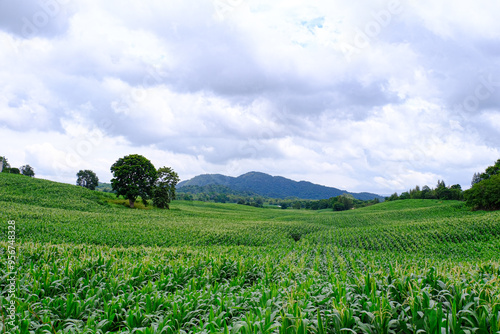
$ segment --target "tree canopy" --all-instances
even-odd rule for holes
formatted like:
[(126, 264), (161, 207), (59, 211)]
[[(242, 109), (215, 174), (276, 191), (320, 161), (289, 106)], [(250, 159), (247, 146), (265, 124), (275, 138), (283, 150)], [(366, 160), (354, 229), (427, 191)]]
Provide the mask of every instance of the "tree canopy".
[(460, 185), (456, 184), (451, 186), (446, 186), (445, 182), (441, 180), (438, 180), (436, 188), (432, 189), (426, 185), (421, 188), (417, 185), (414, 189), (410, 189), (409, 191), (401, 193), (402, 194), (398, 196), (397, 192), (393, 194), (385, 199), (389, 201), (409, 199), (429, 199), (452, 200), (463, 200), (463, 193)]
[(11, 167), (9, 163), (8, 162), (7, 158), (5, 156), (1, 156), (0, 159), (1, 166), (0, 170), (3, 172), (9, 172), (10, 167)]
[(487, 168), (484, 173), (480, 174), (480, 176), (472, 186), (472, 187), (464, 192), (464, 197), (467, 204), (476, 210), (500, 210), (500, 159), (498, 159), (494, 165)]
[(91, 190), (95, 190), (99, 183), (99, 180), (96, 174), (91, 170), (81, 170), (76, 174), (77, 178), (76, 184), (83, 187), (87, 188)]
[(111, 171), (114, 177), (111, 181), (112, 187), (118, 196), (122, 195), (129, 200), (130, 207), (133, 208), (136, 200), (139, 196), (142, 198), (144, 204), (147, 205), (147, 200), (153, 196), (153, 191), (157, 177), (157, 172), (153, 164), (148, 159), (141, 155), (134, 154), (118, 159), (111, 167)]
[(34, 168), (29, 165), (23, 165), (20, 169), (21, 174), (26, 175), (24, 176), (34, 177), (35, 175)]
[(20, 169), (15, 167), (12, 167), (9, 169), (9, 173), (16, 174), (21, 174)]
[(155, 183), (153, 202), (156, 207), (169, 209), (169, 203), (175, 199), (176, 193), (176, 186), (180, 179), (179, 179), (178, 175), (172, 168), (168, 167), (163, 167), (157, 170), (157, 179)]
[(474, 210), (500, 210), (500, 175), (494, 175), (482, 181), (475, 184), (469, 189), (464, 192), (464, 196), (466, 200), (467, 205), (471, 206)]
[(490, 166), (486, 168), (485, 172), (480, 175), (481, 180), (489, 179), (492, 176), (500, 174), (500, 159), (498, 159), (493, 166)]

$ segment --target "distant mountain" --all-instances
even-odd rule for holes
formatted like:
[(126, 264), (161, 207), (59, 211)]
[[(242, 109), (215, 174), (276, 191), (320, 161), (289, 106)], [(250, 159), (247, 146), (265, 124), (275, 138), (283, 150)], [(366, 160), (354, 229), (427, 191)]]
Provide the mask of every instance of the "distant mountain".
[(259, 195), (274, 198), (280, 198), (295, 197), (303, 199), (325, 199), (338, 196), (347, 193), (351, 194), (354, 198), (362, 200), (371, 200), (375, 198), (383, 199), (383, 197), (376, 194), (363, 192), (364, 193), (351, 193), (345, 190), (320, 185), (305, 181), (295, 181), (279, 176), (273, 176), (259, 172), (250, 172), (236, 177), (232, 177), (219, 174), (206, 174), (197, 176), (189, 180), (183, 181), (178, 184), (177, 188), (180, 192), (184, 186), (194, 186), (221, 185), (237, 191), (249, 191)]
[(244, 191), (236, 190), (224, 185), (218, 184), (211, 184), (207, 184), (202, 186), (196, 185), (184, 185), (181, 187), (177, 187), (177, 193), (198, 194), (203, 193), (208, 194), (212, 193), (221, 194), (232, 195), (246, 197), (261, 196), (251, 191)]
[(113, 192), (111, 183), (108, 183), (98, 182), (98, 185), (95, 190), (99, 191), (112, 193)]

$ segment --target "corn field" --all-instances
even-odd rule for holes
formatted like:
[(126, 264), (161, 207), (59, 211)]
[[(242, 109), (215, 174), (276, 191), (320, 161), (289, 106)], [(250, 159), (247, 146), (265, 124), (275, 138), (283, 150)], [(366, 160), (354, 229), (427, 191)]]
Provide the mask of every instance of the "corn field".
[[(0, 333), (500, 333), (500, 214), (496, 212), (470, 212), (458, 201), (409, 200), (378, 204), (370, 207), (344, 212), (266, 209), (227, 204), (174, 201), (171, 210), (133, 210), (110, 203), (111, 196), (72, 186), (0, 173), (0, 300), (1, 306)], [(9, 227), (15, 221), (15, 276), (9, 266)]]

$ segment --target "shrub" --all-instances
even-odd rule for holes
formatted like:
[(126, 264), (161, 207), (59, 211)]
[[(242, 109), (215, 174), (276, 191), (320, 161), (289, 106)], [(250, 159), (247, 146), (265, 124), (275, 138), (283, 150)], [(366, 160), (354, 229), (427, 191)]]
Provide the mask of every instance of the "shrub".
[(12, 167), (14, 168), (10, 168), (9, 172), (13, 174), (21, 174), (20, 170), (19, 169), (19, 168)]
[(467, 205), (472, 207), (475, 210), (500, 210), (500, 175), (494, 175), (475, 184), (469, 189), (464, 192), (464, 196)]

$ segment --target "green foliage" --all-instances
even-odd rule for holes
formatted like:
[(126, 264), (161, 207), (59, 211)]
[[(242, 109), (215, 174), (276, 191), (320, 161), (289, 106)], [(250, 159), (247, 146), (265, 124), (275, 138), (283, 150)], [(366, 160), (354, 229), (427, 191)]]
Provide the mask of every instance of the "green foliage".
[[(282, 199), (263, 197), (251, 192), (235, 191), (228, 187), (219, 185), (213, 185), (197, 186), (189, 185), (178, 188), (179, 198), (185, 200), (193, 200), (206, 202), (225, 203), (234, 203), (258, 207), (280, 207), (285, 210), (290, 207), (296, 209), (306, 209), (311, 210), (334, 209), (334, 211), (341, 211), (353, 208), (359, 208), (375, 204), (380, 202), (378, 198), (368, 201), (359, 200), (348, 194), (343, 195), (327, 199), (315, 200), (310, 200), (298, 199), (294, 197)], [(338, 200), (342, 202), (337, 205)]]
[(500, 174), (500, 159), (498, 159), (493, 166), (490, 166), (486, 168), (485, 172), (480, 175), (480, 179), (483, 180), (489, 179), (492, 176)]
[(1, 167), (2, 172), (4, 172), (8, 173), (10, 169), (11, 166), (10, 165), (8, 162), (8, 160), (5, 156), (1, 156), (0, 158), (0, 162), (2, 165), (2, 169)]
[(153, 193), (153, 202), (156, 207), (163, 209), (169, 209), (169, 203), (176, 198), (176, 186), (179, 181), (178, 175), (172, 168), (168, 167), (163, 167), (158, 169), (157, 174), (157, 179), (155, 183), (155, 187)]
[[(130, 208), (130, 203), (128, 200), (121, 198), (116, 198), (115, 196), (115, 198), (107, 200), (107, 203), (115, 205), (117, 205), (125, 207)], [(144, 210), (150, 210), (153, 208), (147, 204), (145, 205), (143, 201), (136, 201), (133, 209)]]
[[(0, 332), (13, 333), (316, 333), (496, 333), (500, 330), (500, 212), (470, 211), (460, 201), (414, 200), (387, 202), (345, 212), (259, 209), (241, 205), (175, 201), (171, 210), (130, 210), (106, 203), (114, 196), (80, 187), (6, 174), (0, 174), (0, 263), (7, 263), (9, 254), (8, 221), (15, 221), (16, 241), (16, 321), (13, 327), (5, 320), (0, 320)], [(7, 266), (0, 267), (0, 305), (2, 314), (6, 314), (10, 302)]]
[(391, 195), (391, 196), (385, 199), (388, 201), (393, 201), (399, 199), (398, 195), (396, 194), (398, 193), (395, 193)]
[(486, 168), (485, 172), (478, 176), (478, 174), (474, 174), (473, 180), (471, 188), (464, 192), (464, 195), (467, 205), (471, 207), (475, 210), (500, 210), (500, 159), (498, 159), (494, 165)]
[(258, 198), (254, 200), (252, 199), (245, 200), (245, 199), (240, 198), (237, 203), (238, 204), (250, 206), (262, 208), (263, 207), (263, 203), (262, 199)]
[(412, 189), (407, 192), (403, 192), (399, 197), (397, 193), (392, 194), (391, 196), (386, 198), (387, 201), (401, 200), (412, 199), (429, 199), (452, 200), (463, 200), (463, 192), (460, 185), (458, 184), (447, 187), (444, 181), (438, 180), (436, 188), (434, 189), (429, 188), (427, 185), (423, 186), (421, 191), (418, 185), (413, 189)]
[(406, 199), (411, 199), (411, 196), (409, 192), (403, 192), (399, 197), (399, 199), (403, 200)]
[(500, 174), (496, 175), (493, 175), (475, 184), (469, 189), (465, 191), (464, 195), (467, 205), (471, 207), (476, 210), (500, 210)]
[(342, 211), (346, 210), (346, 208), (343, 203), (339, 202), (337, 202), (333, 204), (333, 210), (336, 211)]
[(26, 176), (30, 177), (34, 177), (35, 175), (34, 168), (29, 165), (23, 165), (20, 169), (21, 173)]
[(9, 170), (9, 173), (14, 174), (19, 174), (17, 175), (21, 174), (20, 169), (15, 167), (11, 167)]
[[(226, 186), (215, 184), (209, 184), (204, 186), (190, 185), (185, 185), (177, 189), (178, 199), (220, 203), (234, 203), (258, 207), (263, 207), (264, 203), (268, 203), (270, 204), (276, 200), (261, 196), (249, 191), (240, 191), (232, 189)], [(274, 205), (278, 205), (276, 202)]]
[(351, 196), (347, 194), (344, 194), (344, 195), (336, 197), (337, 202), (341, 203), (343, 206), (344, 210), (348, 210), (353, 208), (354, 206), (354, 198)]
[(369, 206), (380, 202), (378, 198), (368, 201), (359, 200), (355, 198), (350, 194), (344, 194), (339, 196), (327, 199), (323, 199), (318, 201), (302, 201), (303, 205), (306, 209), (316, 210), (329, 209), (333, 209), (333, 211), (343, 211), (355, 208), (360, 208)]
[(481, 178), (481, 174), (479, 173), (474, 173), (471, 183), (471, 187), (472, 186), (477, 183), (481, 181), (482, 180)]
[(95, 190), (96, 188), (99, 184), (99, 180), (97, 176), (93, 171), (89, 170), (81, 170), (76, 174), (77, 178), (76, 185), (84, 187), (91, 190)]
[(112, 187), (118, 197), (121, 195), (130, 201), (130, 207), (134, 208), (134, 203), (139, 196), (143, 199), (143, 203), (146, 204), (148, 199), (152, 197), (157, 175), (156, 169), (150, 161), (141, 155), (133, 154), (135, 155), (129, 155), (119, 159), (110, 167), (114, 177), (111, 181)]
[(222, 185), (214, 184), (209, 184), (204, 186), (192, 185), (186, 185), (177, 188), (177, 193), (181, 194), (185, 193), (195, 195), (201, 194), (205, 194), (209, 196), (213, 200), (215, 196), (222, 194), (228, 196), (231, 200), (233, 202), (232, 198), (241, 197), (239, 198), (248, 197), (260, 197), (257, 194), (249, 191), (243, 191), (235, 190), (226, 186)]

